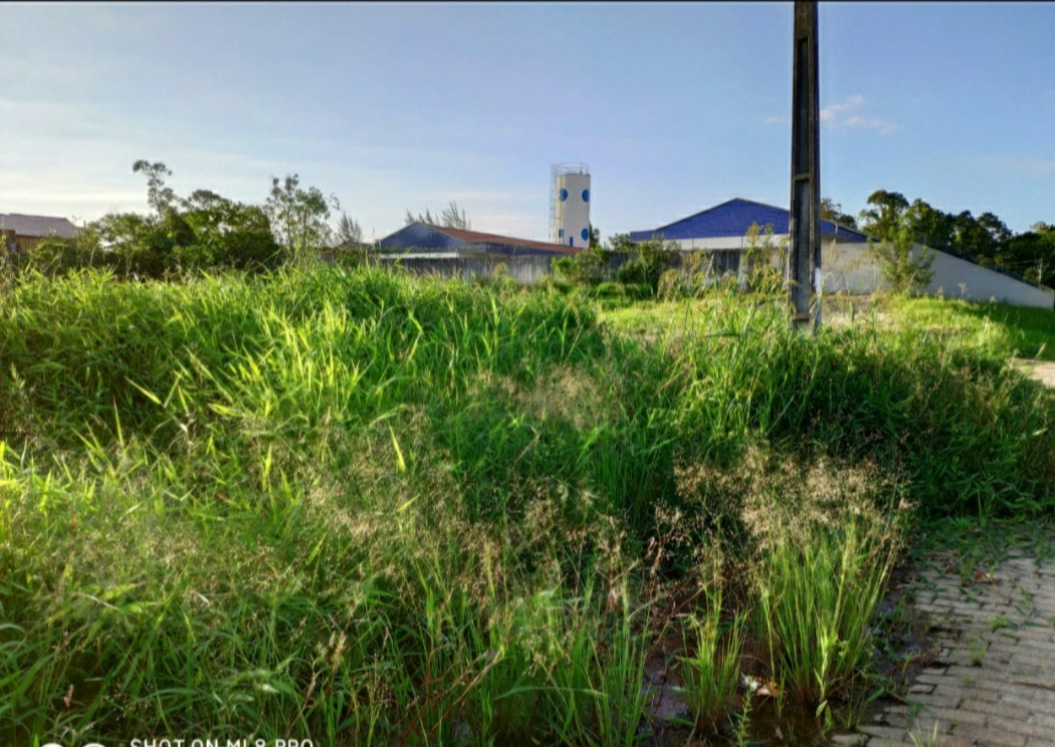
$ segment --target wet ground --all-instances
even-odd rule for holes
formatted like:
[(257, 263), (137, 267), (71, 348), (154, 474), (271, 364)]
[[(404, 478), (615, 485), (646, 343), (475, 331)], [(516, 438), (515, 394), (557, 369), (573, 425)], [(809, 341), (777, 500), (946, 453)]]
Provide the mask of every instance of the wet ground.
[(731, 716), (718, 730), (694, 728), (690, 706), (681, 691), (682, 683), (680, 657), (686, 654), (683, 638), (675, 625), (671, 625), (647, 661), (644, 689), (651, 694), (651, 726), (641, 728), (645, 747), (705, 747), (746, 744), (797, 747), (828, 747), (834, 738), (852, 731), (856, 738), (868, 738), (856, 733), (856, 728), (885, 721), (884, 709), (897, 702), (877, 698), (886, 691), (907, 692), (912, 681), (933, 662), (941, 647), (928, 637), (928, 626), (925, 620), (914, 615), (909, 606), (905, 590), (914, 577), (912, 568), (904, 566), (895, 571), (890, 592), (878, 608), (873, 633), (876, 644), (874, 675), (857, 686), (852, 697), (835, 705), (831, 713), (821, 715), (788, 697), (779, 700), (771, 695), (778, 686), (766, 679), (766, 655), (757, 641), (748, 640), (741, 662), (741, 683)]

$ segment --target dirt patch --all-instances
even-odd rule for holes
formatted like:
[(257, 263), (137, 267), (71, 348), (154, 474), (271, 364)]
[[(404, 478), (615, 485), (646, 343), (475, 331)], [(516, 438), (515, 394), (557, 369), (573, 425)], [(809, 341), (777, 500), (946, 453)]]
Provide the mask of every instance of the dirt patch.
[(1019, 359), (1015, 361), (1016, 365), (1033, 378), (1050, 388), (1055, 388), (1055, 362), (1037, 361)]

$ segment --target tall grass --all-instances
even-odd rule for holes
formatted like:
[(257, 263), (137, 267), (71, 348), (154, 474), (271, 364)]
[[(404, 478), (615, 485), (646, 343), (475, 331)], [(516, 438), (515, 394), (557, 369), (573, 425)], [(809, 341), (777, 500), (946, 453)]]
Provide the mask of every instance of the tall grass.
[(908, 319), (894, 326), (881, 322), (876, 312), (858, 317), (853, 324), (825, 328), (814, 339), (789, 332), (783, 304), (739, 303), (718, 291), (705, 301), (631, 308), (605, 316), (620, 329), (659, 329), (661, 344), (674, 349), (689, 372), (678, 417), (681, 430), (699, 434), (699, 449), (707, 459), (737, 460), (745, 444), (756, 438), (792, 452), (880, 460), (888, 471), (904, 474), (924, 516), (1013, 515), (1050, 511), (1055, 494), (1055, 432), (1053, 393), (1025, 377), (1006, 361), (1013, 348), (968, 343), (961, 337), (942, 334)]
[(855, 678), (865, 673), (874, 646), (867, 627), (894, 562), (896, 545), (891, 539), (889, 526), (877, 525), (855, 517), (831, 527), (816, 524), (806, 536), (780, 535), (768, 549), (758, 567), (759, 625), (770, 653), (772, 671), (784, 689), (794, 691), (800, 700), (812, 706), (825, 705), (831, 695), (848, 691)]
[(412, 278), (377, 269), (311, 268), (262, 277), (204, 277), (182, 284), (116, 282), (100, 272), (56, 280), (24, 276), (0, 301), (0, 743), (234, 734), (355, 744), (635, 743), (649, 709), (640, 682), (650, 639), (644, 582), (697, 572), (702, 552), (726, 542), (731, 555), (748, 561), (761, 542), (751, 521), (749, 459), (757, 450), (810, 462), (873, 463), (906, 485), (926, 514), (1051, 510), (1055, 477), (1051, 397), (988, 359), (910, 329), (890, 332), (866, 325), (809, 338), (789, 333), (780, 306), (744, 300), (719, 288), (700, 307), (666, 307), (685, 322), (679, 334), (643, 339), (602, 322), (593, 306), (555, 293)]
[(722, 591), (720, 585), (710, 589), (704, 612), (690, 617), (690, 626), (695, 635), (695, 645), (692, 655), (682, 658), (685, 676), (685, 693), (696, 720), (696, 727), (704, 732), (716, 732), (723, 726), (726, 718), (734, 707), (741, 674), (741, 659), (746, 637), (746, 616), (738, 612), (728, 624), (722, 624)]

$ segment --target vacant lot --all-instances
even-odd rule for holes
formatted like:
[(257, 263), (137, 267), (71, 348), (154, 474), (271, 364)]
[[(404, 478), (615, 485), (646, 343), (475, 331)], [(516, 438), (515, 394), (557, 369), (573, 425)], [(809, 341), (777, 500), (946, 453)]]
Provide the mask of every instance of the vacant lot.
[(782, 299), (716, 289), (700, 300), (607, 308), (550, 290), (412, 279), (376, 270), (319, 268), (248, 279), (232, 275), (177, 284), (116, 282), (104, 275), (26, 279), (0, 300), (0, 742), (116, 743), (133, 737), (310, 739), (322, 744), (632, 744), (669, 727), (652, 716), (652, 691), (642, 688), (651, 655), (661, 654), (665, 674), (687, 687), (684, 733), (712, 740), (735, 731), (763, 699), (789, 711), (807, 708), (821, 726), (854, 722), (874, 648), (869, 619), (910, 523), (952, 516), (1046, 516), (1055, 504), (1055, 408), (1052, 394), (1010, 365), (1013, 356), (1048, 356), (1049, 316), (934, 301), (896, 301), (829, 312), (832, 323), (814, 338), (788, 332)]

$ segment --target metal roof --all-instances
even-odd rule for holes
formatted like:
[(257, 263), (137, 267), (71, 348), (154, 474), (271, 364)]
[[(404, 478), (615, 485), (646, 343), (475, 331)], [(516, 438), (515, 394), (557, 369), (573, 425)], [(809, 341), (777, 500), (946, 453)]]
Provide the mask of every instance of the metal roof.
[(415, 222), (404, 227), (380, 240), (377, 244), (383, 249), (409, 249), (472, 252), (497, 251), (516, 252), (521, 249), (533, 253), (543, 252), (547, 253), (574, 254), (582, 250), (567, 246), (487, 233), (450, 228)]
[(60, 238), (69, 239), (74, 238), (80, 230), (74, 224), (64, 217), (41, 216), (20, 214), (0, 214), (0, 228), (11, 230), (17, 235), (29, 237), (45, 237), (54, 235)]
[(523, 239), (487, 233), (435, 226), (430, 226), (435, 230), (470, 244), (499, 244), (508, 246), (538, 249), (566, 254), (577, 254), (582, 250), (558, 244)]
[[(790, 213), (787, 209), (739, 198), (735, 198), (718, 205), (656, 229), (630, 232), (631, 241), (645, 241), (661, 234), (665, 240), (728, 237), (743, 237), (754, 222), (761, 227), (771, 224), (775, 235), (788, 234)], [(835, 236), (849, 242), (866, 242), (868, 237), (859, 231), (821, 219), (821, 236)]]

